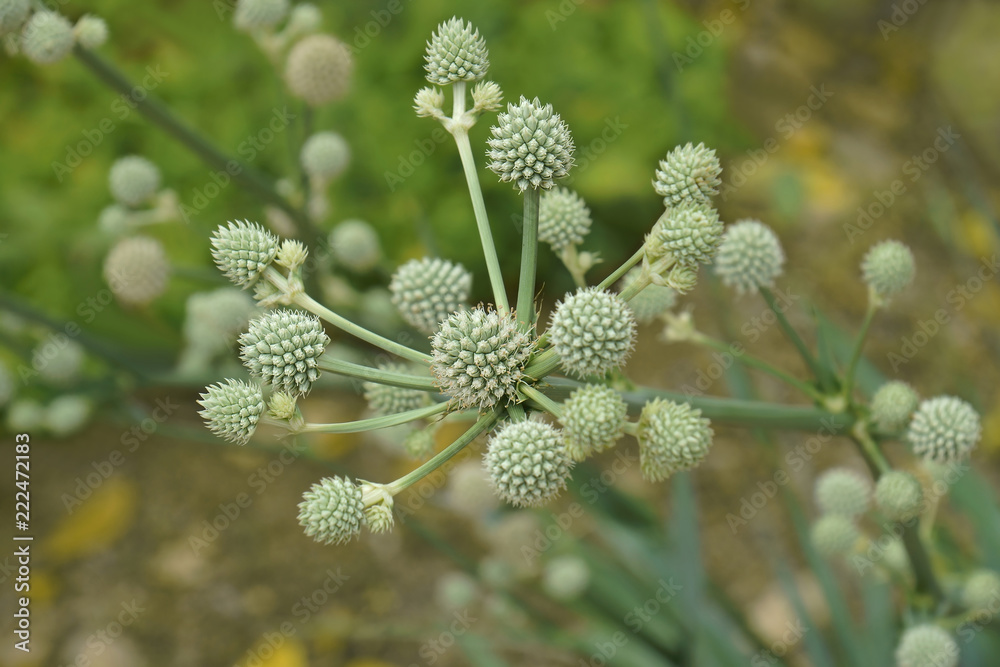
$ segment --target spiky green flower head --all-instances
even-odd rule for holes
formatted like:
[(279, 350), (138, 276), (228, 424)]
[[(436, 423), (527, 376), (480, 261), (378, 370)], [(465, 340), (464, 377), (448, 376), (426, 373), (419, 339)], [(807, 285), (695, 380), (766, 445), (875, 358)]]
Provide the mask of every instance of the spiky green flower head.
[(21, 37), (21, 50), (28, 59), (37, 64), (49, 64), (57, 62), (69, 54), (74, 44), (73, 25), (64, 17), (55, 11), (36, 11), (27, 21), (22, 28)]
[(871, 485), (868, 479), (853, 470), (841, 467), (831, 469), (823, 473), (817, 480), (815, 488), (815, 494), (816, 502), (823, 514), (838, 514), (849, 517), (855, 517), (865, 512), (868, 508), (871, 497)]
[(476, 84), (472, 91), (473, 107), (474, 112), (481, 113), (495, 111), (501, 108), (503, 100), (503, 94), (499, 85), (492, 81), (481, 81)]
[(819, 518), (813, 526), (811, 532), (811, 541), (817, 552), (826, 557), (834, 557), (848, 554), (852, 551), (860, 538), (860, 533), (851, 517), (840, 514), (826, 514)]
[(772, 288), (775, 279), (782, 274), (785, 256), (778, 237), (771, 228), (756, 220), (740, 220), (728, 227), (723, 235), (715, 261), (715, 269), (724, 284), (734, 289), (741, 294), (746, 292), (755, 293), (762, 287)]
[(644, 405), (638, 425), (637, 438), (639, 443), (641, 472), (646, 479), (653, 482), (665, 480), (676, 472), (692, 469), (700, 464), (706, 456), (712, 443), (713, 431), (709, 420), (701, 416), (701, 411), (687, 404), (661, 399), (656, 399)]
[(101, 46), (106, 42), (108, 35), (108, 30), (106, 22), (101, 18), (90, 14), (86, 14), (79, 18), (74, 28), (74, 35), (77, 42), (82, 48), (89, 49), (95, 49)]
[(363, 273), (374, 269), (382, 257), (382, 250), (377, 232), (372, 225), (362, 220), (350, 219), (340, 223), (330, 232), (329, 239), (330, 248), (335, 261), (354, 272)]
[(213, 352), (228, 348), (257, 312), (256, 304), (246, 292), (232, 287), (225, 287), (212, 291), (192, 294), (187, 301), (183, 331), (185, 339), (188, 343)]
[(279, 240), (257, 223), (245, 221), (229, 221), (227, 226), (219, 226), (213, 236), (211, 242), (213, 259), (223, 274), (235, 284), (244, 288), (252, 286), (275, 258), (279, 249)]
[(923, 491), (922, 486), (918, 479), (906, 471), (893, 470), (882, 475), (876, 484), (875, 495), (876, 504), (880, 510), (888, 519), (898, 521), (905, 521), (919, 514), (923, 501)]
[(298, 521), (304, 528), (306, 534), (318, 542), (326, 544), (344, 544), (358, 536), (365, 518), (364, 511), (363, 494), (361, 488), (345, 477), (331, 477), (322, 479), (303, 494), (303, 500), (299, 505)]
[(423, 87), (415, 95), (413, 107), (418, 117), (431, 117), (440, 120), (444, 120), (445, 116), (443, 106), (445, 102), (445, 98), (442, 90), (435, 87)]
[(233, 23), (238, 30), (248, 32), (274, 28), (287, 14), (289, 10), (289, 0), (238, 0), (233, 17)]
[(572, 466), (572, 461), (566, 453), (561, 432), (548, 424), (531, 420), (504, 424), (496, 430), (490, 441), (484, 459), (486, 468), (496, 491), (503, 500), (518, 507), (539, 506), (554, 498), (566, 485)]
[(916, 391), (907, 383), (900, 381), (891, 381), (882, 385), (876, 392), (872, 399), (871, 406), (871, 416), (878, 428), (886, 432), (896, 433), (903, 428), (918, 405), (920, 399)]
[(161, 177), (158, 167), (147, 159), (137, 155), (130, 155), (117, 159), (109, 170), (109, 189), (115, 200), (124, 205), (132, 207), (138, 206), (151, 199), (159, 189)]
[(565, 438), (566, 453), (575, 461), (580, 461), (613, 445), (624, 433), (627, 410), (627, 406), (619, 393), (609, 387), (602, 385), (588, 384), (574, 391), (563, 405), (563, 412), (560, 418)]
[(489, 66), (488, 51), (484, 40), (471, 24), (456, 16), (440, 25), (427, 44), (425, 59), (426, 78), (430, 83), (443, 86), (459, 81), (473, 82), (482, 79), (486, 74)]
[(492, 136), (488, 141), (489, 148), (487, 156), (490, 161), (489, 168), (500, 177), (501, 181), (512, 183), (522, 192), (529, 187), (551, 189), (555, 180), (566, 177), (574, 164), (573, 155), (575, 148), (572, 136), (567, 125), (548, 103), (543, 106), (537, 98), (530, 101), (522, 96), (518, 104), (508, 104), (507, 112), (498, 115), (497, 124), (491, 128)]
[(84, 396), (78, 395), (61, 395), (56, 398), (46, 407), (43, 426), (56, 437), (66, 437), (80, 430), (86, 423), (91, 414), (93, 406), (92, 402)]
[(689, 143), (683, 146), (678, 146), (666, 155), (665, 159), (660, 161), (653, 184), (656, 192), (664, 198), (664, 205), (669, 208), (685, 202), (706, 203), (716, 194), (721, 183), (720, 176), (722, 169), (714, 150), (709, 149), (700, 142), (696, 147)]
[(268, 414), (274, 418), (280, 420), (291, 420), (297, 416), (297, 397), (281, 391), (273, 392), (268, 403)]
[(284, 79), (291, 93), (314, 108), (342, 99), (348, 92), (354, 65), (352, 54), (348, 46), (330, 35), (322, 34), (314, 34), (303, 38), (293, 46), (287, 58)]
[(911, 421), (906, 433), (906, 438), (916, 455), (939, 464), (945, 464), (963, 460), (968, 457), (976, 445), (981, 435), (981, 425), (979, 415), (971, 405), (961, 399), (950, 396), (940, 396), (922, 401)]
[(247, 444), (254, 433), (265, 406), (260, 387), (256, 384), (250, 384), (241, 380), (227, 379), (222, 382), (208, 386), (198, 402), (203, 408), (199, 413), (213, 433), (228, 441), (241, 445)]
[(307, 175), (327, 180), (332, 180), (341, 174), (349, 163), (351, 154), (350, 147), (346, 140), (339, 134), (334, 132), (324, 131), (312, 135), (304, 142), (300, 155), (300, 162)]
[(597, 287), (581, 288), (558, 304), (551, 318), (548, 334), (556, 354), (560, 357), (562, 366), (566, 371), (581, 378), (593, 375), (600, 375), (623, 366), (634, 345), (637, 327), (634, 315), (626, 302), (617, 295)]
[(899, 241), (887, 240), (872, 246), (863, 259), (861, 267), (863, 280), (868, 285), (871, 292), (884, 303), (900, 292), (912, 282), (915, 272), (915, 261), (912, 253), (908, 247)]
[[(677, 299), (677, 291), (670, 287), (653, 283), (648, 285), (629, 300), (628, 304), (639, 323), (649, 323), (675, 306)], [(642, 267), (636, 267), (629, 271), (623, 280), (623, 288), (626, 288), (641, 277)]]
[(896, 667), (958, 667), (960, 651), (957, 644), (948, 632), (935, 625), (929, 624), (924, 624), (909, 628), (903, 634), (895, 652)]
[(436, 445), (433, 428), (428, 428), (418, 429), (413, 430), (404, 438), (403, 445), (406, 452), (411, 458), (418, 459), (425, 459), (433, 452)]
[(563, 187), (556, 187), (543, 193), (540, 198), (538, 225), (538, 240), (550, 244), (554, 251), (559, 252), (568, 247), (581, 244), (589, 232), (592, 223), (591, 212), (582, 198), (575, 192)]
[(463, 408), (486, 408), (507, 402), (513, 397), (534, 344), (530, 336), (520, 329), (513, 314), (503, 316), (492, 310), (487, 310), (480, 306), (474, 309), (457, 311), (445, 320), (431, 340), (432, 353), (431, 370), (441, 391), (454, 400)]
[(170, 273), (170, 264), (162, 244), (154, 238), (145, 236), (136, 236), (121, 240), (112, 248), (105, 259), (104, 268), (104, 276), (111, 290), (119, 301), (126, 305), (141, 306), (148, 304), (165, 292)]
[(388, 503), (384, 502), (377, 503), (364, 509), (364, 516), (365, 522), (369, 529), (374, 534), (381, 534), (391, 532), (394, 525), (394, 519), (391, 499)]
[[(364, 397), (372, 411), (379, 415), (391, 415), (421, 408), (429, 405), (429, 397), (427, 393), (420, 390), (386, 385), (374, 382), (365, 382), (363, 385)], [(401, 363), (389, 363), (380, 365), (381, 370), (403, 374), (410, 374), (411, 370)]]
[(27, 19), (31, 9), (31, 0), (0, 0), (0, 36), (16, 32), (24, 23)]
[(970, 575), (963, 586), (961, 596), (962, 603), (971, 611), (976, 611), (993, 608), (1000, 599), (1000, 574), (992, 570), (986, 569), (980, 569)]
[(472, 275), (460, 264), (437, 258), (412, 259), (399, 267), (391, 280), (389, 287), (393, 302), (406, 322), (417, 329), (426, 333), (436, 332), (441, 323), (455, 312), (466, 309), (472, 282)]
[(700, 263), (711, 263), (719, 248), (724, 230), (724, 226), (715, 209), (706, 204), (693, 201), (685, 201), (665, 211), (660, 217), (647, 238), (645, 246), (646, 255), (652, 260), (658, 259), (668, 254), (672, 255), (680, 265), (693, 267)]
[(248, 331), (240, 336), (241, 358), (253, 376), (261, 378), (263, 382), (294, 396), (306, 395), (319, 376), (318, 362), (330, 340), (317, 317), (297, 310), (281, 309), (272, 311), (250, 322)]

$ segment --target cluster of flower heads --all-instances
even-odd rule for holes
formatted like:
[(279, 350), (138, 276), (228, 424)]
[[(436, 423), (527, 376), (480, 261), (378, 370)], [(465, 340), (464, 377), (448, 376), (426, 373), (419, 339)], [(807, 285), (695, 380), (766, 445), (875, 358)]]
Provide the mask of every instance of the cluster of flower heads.
[(57, 62), (69, 55), (75, 46), (85, 49), (95, 49), (104, 44), (108, 36), (107, 22), (97, 16), (86, 14), (80, 17), (75, 24), (58, 12), (48, 9), (36, 9), (32, 0), (0, 0), (0, 37), (6, 38), (8, 50), (15, 53), (19, 52), (36, 64), (47, 65)]

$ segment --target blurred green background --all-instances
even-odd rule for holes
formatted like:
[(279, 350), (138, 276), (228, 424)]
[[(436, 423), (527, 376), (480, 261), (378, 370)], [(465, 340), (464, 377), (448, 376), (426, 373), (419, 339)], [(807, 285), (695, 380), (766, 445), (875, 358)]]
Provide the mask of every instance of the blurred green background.
[[(80, 306), (106, 289), (101, 264), (114, 240), (97, 230), (97, 217), (108, 203), (107, 170), (117, 157), (139, 153), (156, 163), (182, 203), (193, 207), (213, 171), (134, 110), (124, 114), (116, 96), (71, 58), (47, 67), (4, 55), (0, 69), (0, 313), (0, 357), (13, 375), (16, 396), (46, 402), (71, 389), (96, 402), (93, 423), (67, 439), (33, 439), (33, 516), (39, 540), (33, 565), (35, 650), (29, 657), (0, 646), (0, 663), (122, 665), (246, 665), (577, 664), (594, 630), (583, 607), (529, 596), (540, 571), (503, 575), (528, 591), (510, 595), (487, 574), (514, 544), (530, 543), (550, 513), (470, 511), (452, 488), (439, 492), (392, 535), (332, 549), (312, 544), (293, 519), (301, 492), (328, 470), (385, 481), (414, 467), (392, 443), (355, 435), (322, 438), (255, 493), (276, 453), (228, 449), (201, 428), (193, 404), (203, 383), (164, 378), (183, 351), (182, 325), (189, 295), (226, 285), (211, 263), (208, 238), (226, 219), (264, 220), (264, 204), (232, 183), (191, 218), (143, 230), (163, 242), (174, 270), (166, 294), (142, 310), (111, 303), (85, 323)], [(351, 142), (352, 164), (332, 188), (332, 210), (324, 230), (349, 217), (366, 220), (377, 228), (387, 257), (379, 271), (359, 277), (333, 268), (357, 289), (383, 285), (397, 262), (430, 253), (459, 261), (475, 273), (474, 300), (488, 300), (488, 281), (455, 146), (430, 138), (439, 125), (412, 113), (412, 96), (423, 84), (423, 45), (437, 24), (457, 13), (478, 27), (491, 49), (490, 74), (510, 100), (536, 96), (553, 105), (574, 131), (578, 164), (569, 184), (585, 198), (594, 213), (595, 227), (585, 246), (606, 260), (590, 276), (602, 277), (632, 253), (663, 208), (650, 183), (657, 161), (676, 144), (701, 141), (718, 150), (724, 169), (719, 211), (726, 222), (754, 216), (776, 228), (790, 258), (783, 285), (803, 300), (791, 319), (810, 330), (809, 303), (819, 306), (835, 327), (853, 332), (866, 306), (857, 266), (868, 246), (895, 237), (913, 247), (919, 268), (916, 284), (877, 322), (868, 352), (867, 387), (883, 375), (911, 381), (923, 394), (954, 393), (971, 401), (984, 414), (985, 434), (976, 465), (994, 483), (1000, 431), (1000, 288), (993, 274), (958, 305), (948, 297), (999, 250), (997, 177), (1000, 172), (1000, 6), (985, 2), (764, 1), (702, 2), (564, 0), (481, 3), (423, 0), (388, 14), (388, 2), (321, 3), (324, 30), (357, 47), (354, 84), (345, 101), (315, 112), (313, 127), (338, 131)], [(766, 647), (781, 636), (794, 598), (772, 567), (779, 551), (823, 635), (831, 630), (815, 577), (804, 565), (786, 507), (774, 503), (737, 535), (724, 521), (802, 438), (781, 434), (772, 448), (760, 447), (744, 432), (721, 428), (714, 452), (684, 496), (669, 484), (654, 489), (630, 469), (615, 484), (630, 496), (602, 499), (568, 529), (565, 541), (596, 539), (620, 546), (631, 539), (616, 532), (642, 517), (646, 549), (658, 535), (677, 546), (668, 521), (681, 499), (698, 496), (703, 567)], [(265, 127), (277, 109), (305, 117), (265, 55), (231, 25), (231, 2), (105, 2), (62, 5), (71, 20), (89, 11), (107, 19), (111, 37), (98, 52), (139, 82), (151, 66), (166, 75), (151, 93), (229, 154)], [(89, 349), (83, 380), (69, 389), (20, 375), (37, 342), (70, 320), (82, 325)], [(502, 265), (512, 287), (519, 253), (520, 197), (483, 168), (488, 115), (471, 133)], [(686, 346), (664, 346), (649, 329), (629, 367), (637, 382), (670, 388), (693, 382), (712, 357)], [(741, 340), (741, 326), (764, 308), (757, 299), (731, 297), (707, 276), (688, 302), (701, 326)], [(277, 178), (293, 174), (304, 127), (297, 121), (253, 158), (252, 166)], [(454, 649), (421, 651), (452, 624), (453, 599), (472, 585), (475, 622)], [(846, 446), (826, 449), (794, 480), (790, 504), (811, 515), (810, 480), (831, 462), (855, 462)], [(360, 415), (363, 403), (351, 392), (333, 389), (310, 398), (306, 411), (331, 422)], [(897, 369), (887, 359), (940, 307), (950, 315), (948, 328)], [(547, 308), (573, 285), (556, 258), (543, 248), (539, 271)], [(242, 492), (254, 501), (204, 549), (190, 542)], [(65, 499), (117, 449), (124, 458), (78, 507)], [(749, 348), (800, 373), (794, 353), (770, 330)], [(91, 639), (133, 600), (143, 609), (111, 643)], [(325, 586), (331, 569), (348, 577), (308, 615), (295, 605)], [(957, 521), (955, 554), (985, 553), (971, 524)], [(898, 179), (906, 190), (869, 223), (862, 216)], [(293, 627), (268, 658), (249, 656), (285, 623)], [(799, 641), (772, 664), (815, 665)], [(859, 580), (841, 572), (852, 611), (860, 598)], [(759, 396), (788, 402), (780, 387), (760, 382)], [(927, 152), (948, 128), (959, 137), (947, 149)], [(729, 376), (708, 393), (737, 393), (740, 379)], [(149, 422), (159, 402), (177, 405), (164, 420)], [(676, 664), (727, 664), (695, 653)], [(76, 150), (83, 157), (67, 175), (57, 168)], [(660, 584), (638, 587), (638, 605)], [(833, 664), (861, 664), (834, 650)], [(208, 368), (205, 382), (223, 378), (224, 369)], [(747, 660), (757, 654), (751, 644), (737, 649)], [(110, 117), (115, 130), (93, 134)], [(993, 507), (995, 497), (970, 494)]]

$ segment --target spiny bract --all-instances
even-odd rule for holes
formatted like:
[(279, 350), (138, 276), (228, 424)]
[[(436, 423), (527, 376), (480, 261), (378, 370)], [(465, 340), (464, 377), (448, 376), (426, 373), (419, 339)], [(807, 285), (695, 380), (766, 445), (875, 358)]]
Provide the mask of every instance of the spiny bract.
[(948, 395), (922, 401), (913, 417), (906, 433), (906, 440), (910, 443), (915, 454), (936, 463), (945, 464), (966, 459), (976, 445), (981, 435), (981, 427), (979, 415), (971, 405), (960, 399)]
[(427, 44), (425, 59), (426, 79), (435, 85), (447, 85), (457, 81), (476, 81), (484, 77), (489, 67), (488, 53), (484, 39), (480, 35), (470, 24), (459, 18), (454, 17), (440, 25)]
[(729, 226), (723, 236), (714, 263), (716, 272), (724, 284), (735, 289), (739, 293), (749, 292), (756, 293), (760, 287), (772, 287), (775, 279), (782, 273), (785, 256), (779, 240), (771, 228), (756, 220), (741, 220)]
[(722, 169), (714, 150), (709, 149), (700, 142), (696, 147), (689, 143), (684, 146), (678, 146), (659, 162), (659, 168), (655, 173), (656, 177), (653, 182), (655, 191), (664, 198), (664, 205), (668, 208), (686, 202), (706, 203), (718, 192), (718, 187), (721, 183), (720, 176)]
[(497, 125), (491, 128), (492, 136), (488, 141), (489, 149), (487, 156), (490, 161), (488, 166), (504, 182), (511, 182), (522, 191), (530, 187), (548, 189), (552, 188), (555, 180), (567, 176), (574, 163), (573, 156), (575, 148), (572, 136), (566, 124), (548, 103), (543, 106), (537, 98), (530, 101), (522, 96), (518, 104), (508, 104), (508, 111), (498, 115)]
[(264, 403), (260, 387), (255, 384), (249, 384), (241, 380), (228, 379), (220, 383), (208, 386), (198, 402), (204, 408), (199, 413), (212, 432), (228, 441), (244, 446), (252, 437), (264, 408)]
[(298, 517), (299, 522), (305, 529), (305, 533), (317, 541), (326, 544), (342, 544), (348, 542), (359, 534), (364, 520), (363, 494), (360, 488), (347, 478), (334, 477), (322, 479), (303, 494), (303, 500), (299, 505), (300, 511)]
[(496, 491), (506, 501), (518, 507), (542, 505), (555, 496), (564, 488), (573, 463), (565, 452), (562, 435), (558, 429), (541, 422), (527, 420), (502, 425), (491, 438), (485, 458), (485, 464)]
[(438, 258), (413, 259), (398, 268), (389, 285), (393, 303), (407, 323), (425, 333), (436, 332), (441, 322), (455, 312), (466, 309), (472, 283), (472, 275), (462, 265)]
[(633, 347), (637, 329), (634, 315), (626, 303), (617, 295), (597, 287), (579, 288), (559, 304), (552, 316), (548, 332), (549, 338), (564, 368), (570, 373), (582, 378), (592, 375), (599, 375), (621, 367), (625, 362)]
[(248, 331), (240, 336), (241, 358), (251, 374), (262, 379), (264, 383), (293, 395), (306, 395), (319, 376), (318, 362), (330, 340), (317, 317), (297, 310), (280, 309), (271, 311), (251, 322)]
[(619, 393), (607, 386), (588, 384), (574, 391), (564, 403), (560, 422), (563, 427), (567, 454), (576, 461), (580, 461), (613, 445), (624, 433), (627, 410), (627, 406)]
[(533, 343), (530, 337), (520, 330), (513, 315), (500, 316), (497, 312), (478, 307), (472, 310), (455, 312), (444, 322), (431, 340), (432, 354), (431, 370), (440, 389), (464, 408), (487, 408), (496, 404), (508, 402), (515, 394), (517, 384), (523, 376), (523, 368), (533, 349)]
[(655, 399), (644, 406), (640, 417), (637, 434), (640, 452), (640, 467), (643, 475), (647, 480), (655, 482), (662, 481), (676, 472), (694, 468), (704, 460), (712, 443), (713, 433), (709, 420), (700, 416), (702, 411), (692, 408), (689, 404), (660, 399)]

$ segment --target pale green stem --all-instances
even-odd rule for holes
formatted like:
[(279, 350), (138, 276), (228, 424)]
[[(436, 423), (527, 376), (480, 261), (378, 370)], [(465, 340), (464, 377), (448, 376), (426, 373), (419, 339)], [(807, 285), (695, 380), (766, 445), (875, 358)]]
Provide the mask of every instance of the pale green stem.
[(318, 367), (322, 370), (332, 372), (340, 375), (391, 386), (434, 392), (438, 391), (432, 378), (393, 372), (381, 369), (373, 368), (338, 359), (328, 354), (323, 354), (318, 361)]
[(817, 379), (823, 378), (822, 373), (816, 360), (802, 339), (786, 317), (782, 309), (779, 308), (772, 292), (766, 287), (760, 287), (759, 290), (770, 309), (775, 315), (779, 325), (786, 337), (796, 348), (803, 360)]
[(607, 289), (623, 276), (643, 258), (645, 246), (641, 246), (630, 258), (611, 274), (598, 284), (598, 289)]
[(557, 418), (561, 418), (563, 411), (562, 406), (531, 385), (522, 383), (518, 387), (518, 391), (527, 398), (535, 403), (544, 410)]
[(524, 193), (524, 213), (522, 227), (522, 251), (519, 284), (517, 302), (517, 317), (526, 330), (530, 330), (535, 320), (534, 296), (538, 247), (538, 224), (540, 193), (539, 188), (529, 187)]
[(431, 417), (446, 411), (448, 407), (446, 403), (439, 403), (427, 407), (396, 414), (349, 422), (321, 424), (307, 423), (297, 429), (290, 429), (292, 433), (302, 434), (317, 433), (357, 433), (402, 425), (414, 421)]
[(645, 271), (643, 271), (639, 278), (628, 284), (619, 294), (620, 298), (627, 302), (631, 300), (652, 283), (651, 276)]
[(560, 259), (570, 274), (575, 284), (579, 288), (586, 287), (586, 280), (584, 271), (580, 269), (578, 248), (574, 245), (568, 245), (559, 254)]
[[(502, 316), (510, 310), (504, 286), (502, 274), (490, 226), (468, 134), (468, 129), (460, 125), (454, 125), (450, 129), (455, 140), (462, 163), (469, 190), (496, 306)], [(453, 85), (454, 105), (453, 120), (459, 120), (465, 112), (465, 102), (466, 84), (462, 80)]]
[(733, 353), (731, 346), (700, 333), (696, 332), (691, 341), (719, 351), (731, 354), (739, 362), (746, 366), (758, 369), (775, 377), (798, 389), (814, 400), (822, 402), (825, 398), (817, 389), (806, 383), (799, 380), (776, 368), (767, 362), (745, 352), (738, 354)]
[(495, 424), (500, 418), (499, 411), (495, 409), (480, 416), (476, 423), (461, 436), (446, 448), (412, 472), (387, 485), (389, 492), (394, 496), (434, 471)]
[(847, 401), (851, 401), (852, 397), (856, 368), (859, 363), (866, 338), (875, 314), (878, 309), (878, 305), (874, 300), (870, 299), (862, 325), (854, 345), (848, 366), (846, 371), (843, 390), (843, 396)]

